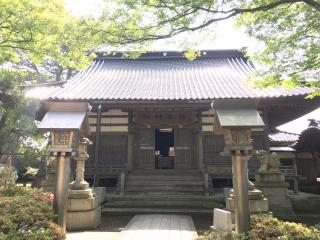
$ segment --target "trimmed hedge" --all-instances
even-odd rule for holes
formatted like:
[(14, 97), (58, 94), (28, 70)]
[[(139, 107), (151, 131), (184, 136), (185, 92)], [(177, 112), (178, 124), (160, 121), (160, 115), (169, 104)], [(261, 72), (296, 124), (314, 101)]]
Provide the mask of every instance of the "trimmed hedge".
[(251, 223), (250, 230), (246, 234), (226, 233), (212, 232), (208, 232), (203, 236), (198, 239), (200, 240), (320, 240), (320, 225), (316, 226), (309, 227), (305, 225), (299, 223), (289, 222), (282, 221), (265, 215), (256, 216), (251, 219)]
[(55, 218), (52, 205), (53, 196), (51, 194), (42, 192), (41, 190), (21, 187), (12, 185), (7, 188), (0, 189), (0, 240), (61, 240), (65, 239), (65, 235), (62, 229), (58, 225), (53, 222)]

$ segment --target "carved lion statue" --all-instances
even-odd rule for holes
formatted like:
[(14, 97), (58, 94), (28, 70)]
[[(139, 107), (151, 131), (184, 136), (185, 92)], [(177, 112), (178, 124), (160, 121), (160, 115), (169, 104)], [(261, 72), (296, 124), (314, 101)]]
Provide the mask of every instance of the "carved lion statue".
[(277, 153), (273, 152), (270, 157), (269, 166), (269, 170), (272, 171), (279, 171), (279, 168), (281, 164), (280, 163), (279, 157)]
[(256, 151), (257, 156), (260, 162), (260, 167), (258, 171), (260, 172), (264, 172), (268, 170), (268, 160), (269, 162), (268, 158), (267, 153), (265, 150), (260, 150)]
[(257, 156), (260, 162), (260, 167), (258, 171), (258, 172), (275, 171), (280, 171), (279, 168), (281, 164), (280, 163), (279, 157), (277, 153), (272, 153), (270, 156), (270, 158), (265, 150), (259, 150), (257, 151), (256, 152)]

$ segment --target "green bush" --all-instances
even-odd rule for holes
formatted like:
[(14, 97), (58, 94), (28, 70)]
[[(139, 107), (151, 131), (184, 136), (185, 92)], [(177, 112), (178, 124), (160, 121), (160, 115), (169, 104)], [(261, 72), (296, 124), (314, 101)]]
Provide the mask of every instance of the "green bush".
[(198, 239), (205, 240), (320, 240), (320, 226), (308, 227), (305, 225), (299, 223), (287, 222), (281, 221), (275, 218), (268, 216), (262, 215), (251, 218), (251, 223), (250, 230), (245, 234), (227, 233), (209, 232)]
[(28, 182), (32, 181), (35, 177), (38, 171), (38, 169), (37, 168), (27, 167), (25, 168), (23, 168), (18, 171), (18, 182)]
[(65, 239), (65, 235), (60, 227), (53, 222), (55, 217), (52, 206), (52, 194), (42, 192), (41, 190), (14, 186), (12, 186), (0, 190), (0, 240), (60, 240)]

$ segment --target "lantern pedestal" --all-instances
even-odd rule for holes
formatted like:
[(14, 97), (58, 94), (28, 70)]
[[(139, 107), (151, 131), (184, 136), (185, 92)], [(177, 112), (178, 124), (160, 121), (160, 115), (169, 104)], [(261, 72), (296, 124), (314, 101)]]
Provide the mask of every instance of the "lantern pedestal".
[(260, 172), (256, 173), (256, 184), (264, 193), (268, 197), (271, 210), (275, 216), (280, 217), (291, 219), (294, 219), (295, 217), (291, 201), (288, 195), (288, 188), (289, 184), (285, 180), (283, 175), (280, 171), (278, 172)]
[(283, 173), (279, 169), (280, 165), (280, 161), (278, 156), (276, 153), (272, 153), (269, 157), (265, 151), (258, 151), (258, 155), (260, 162), (260, 168), (255, 175), (256, 182), (256, 186), (263, 191), (265, 195), (269, 200), (269, 205), (270, 209), (273, 213), (276, 216), (290, 219), (294, 219), (295, 217), (291, 201), (288, 195), (288, 188), (289, 184), (285, 180)]
[(83, 190), (69, 190), (68, 208), (67, 219), (67, 230), (76, 230), (93, 229), (99, 225), (101, 220), (101, 208), (99, 204), (99, 199), (95, 195), (93, 189), (87, 189)]
[(93, 143), (84, 137), (79, 143), (78, 156), (74, 158), (77, 163), (76, 172), (76, 176), (75, 180), (70, 185), (68, 204), (67, 223), (67, 230), (75, 230), (92, 229), (96, 227), (100, 224), (101, 216), (100, 197), (96, 195), (93, 189), (89, 188), (89, 184), (84, 180), (84, 170), (85, 160), (87, 160), (89, 156), (87, 153), (87, 146)]
[[(269, 212), (269, 208), (268, 199), (264, 197), (264, 196), (261, 190), (256, 189), (254, 184), (253, 183), (249, 181), (249, 188), (248, 192), (249, 204), (249, 209), (250, 215), (253, 214), (258, 214), (263, 213), (267, 214), (271, 212)], [(236, 221), (235, 220), (234, 215), (235, 208), (234, 204), (234, 191), (232, 188), (229, 192), (229, 196), (226, 200), (226, 209), (232, 213), (232, 222)]]

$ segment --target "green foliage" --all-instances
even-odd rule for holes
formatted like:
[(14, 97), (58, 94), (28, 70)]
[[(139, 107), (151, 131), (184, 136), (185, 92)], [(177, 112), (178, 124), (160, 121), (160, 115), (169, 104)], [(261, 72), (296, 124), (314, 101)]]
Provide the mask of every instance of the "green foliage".
[(71, 76), (74, 70), (85, 68), (91, 61), (94, 55), (89, 51), (101, 44), (103, 40), (93, 27), (96, 22), (93, 18), (77, 18), (72, 16), (66, 11), (63, 0), (0, 0), (0, 63), (1, 67), (0, 73), (0, 152), (27, 153), (24, 158), (32, 161), (31, 156), (41, 152), (40, 147), (35, 146), (35, 142), (43, 142), (40, 136), (35, 134), (36, 126), (34, 122), (35, 113), (39, 103), (24, 98), (22, 86), (32, 83), (48, 81), (60, 81)]
[(19, 187), (13, 185), (8, 188), (0, 190), (0, 239), (9, 240), (27, 240), (31, 239), (38, 240), (61, 240), (66, 238), (61, 228), (53, 222), (55, 215), (53, 214), (52, 203), (52, 194), (44, 193), (37, 189), (34, 189)]
[(30, 101), (26, 101), (23, 96), (23, 93), (20, 87), (19, 88), (21, 78), (23, 78), (23, 72), (16, 72), (4, 70), (0, 72), (0, 136), (1, 134), (0, 143), (0, 148), (1, 152), (8, 151), (12, 152), (16, 149), (20, 142), (22, 137), (26, 136), (30, 136), (35, 130), (34, 116), (37, 107), (37, 103)]
[(68, 14), (64, 6), (64, 1), (60, 0), (25, 0), (21, 1), (13, 0), (1, 0), (0, 3), (0, 62), (21, 62), (21, 57), (30, 59), (33, 64), (40, 64), (47, 60), (53, 60), (65, 67), (77, 68), (76, 69), (85, 67), (90, 62), (90, 57), (86, 56), (84, 52), (91, 49), (94, 44), (94, 38), (91, 32), (87, 31), (91, 27), (92, 21), (83, 19), (79, 20)]
[[(260, 41), (264, 47), (255, 49), (251, 56), (259, 66), (257, 74), (254, 78), (260, 78), (259, 86), (263, 87), (280, 85), (293, 86), (301, 85), (306, 86), (320, 87), (320, 2), (316, 0), (287, 0), (283, 1), (259, 0), (235, 0), (231, 1), (217, 0), (170, 0), (166, 1), (158, 0), (112, 0), (113, 4), (109, 4), (100, 20), (106, 23), (112, 31), (104, 30), (105, 25), (101, 25), (101, 31), (107, 36), (122, 43), (141, 43), (145, 44), (151, 41), (171, 37), (184, 32), (202, 30), (220, 21), (230, 18), (235, 18), (238, 25), (245, 26), (247, 33)], [(312, 96), (320, 94), (319, 90)]]
[(251, 218), (251, 227), (249, 231), (245, 234), (227, 233), (211, 232), (207, 232), (204, 236), (199, 238), (199, 240), (315, 240), (320, 239), (320, 230), (319, 226), (309, 227), (299, 223), (281, 221), (275, 218), (268, 216), (261, 215)]
[[(320, 8), (315, 8), (302, 1), (285, 5), (280, 5), (268, 11), (259, 11), (252, 13), (247, 13), (238, 18), (238, 24), (246, 26), (247, 33), (264, 43), (264, 48), (257, 50), (252, 54), (255, 60), (264, 67), (257, 74), (264, 76), (264, 85), (271, 85), (286, 84), (289, 82), (293, 85), (304, 85), (320, 87), (320, 24), (319, 20), (320, 16)], [(249, 1), (252, 7), (262, 5), (261, 1)], [(242, 7), (248, 7), (248, 2), (243, 0)], [(268, 3), (269, 1), (263, 1)]]
[(26, 182), (27, 181), (31, 181), (36, 175), (38, 171), (38, 169), (37, 168), (27, 167), (25, 168), (23, 168), (18, 171), (18, 181)]

